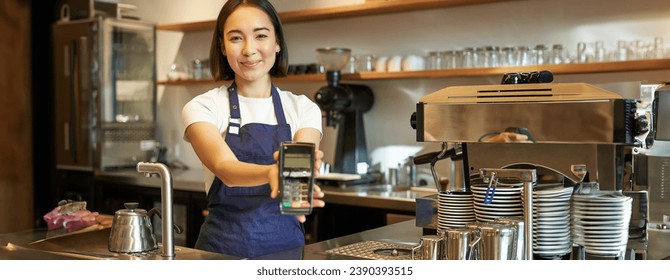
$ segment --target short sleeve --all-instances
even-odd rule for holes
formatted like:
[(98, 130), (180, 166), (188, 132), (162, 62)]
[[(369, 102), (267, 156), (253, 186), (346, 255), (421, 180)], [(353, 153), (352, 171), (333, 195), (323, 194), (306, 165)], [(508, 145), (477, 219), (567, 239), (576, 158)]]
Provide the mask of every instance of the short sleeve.
[(301, 96), (300, 101), (300, 108), (302, 109), (301, 116), (299, 122), (299, 128), (313, 128), (317, 130), (321, 133), (321, 136), (323, 136), (322, 125), (322, 113), (318, 105), (305, 96)]
[(183, 135), (183, 139), (188, 142), (190, 142), (186, 135), (186, 129), (191, 125), (198, 122), (207, 122), (216, 126), (222, 132), (227, 126), (229, 111), (227, 103), (227, 96), (225, 96), (226, 90), (214, 89), (197, 96), (185, 104), (182, 110)]

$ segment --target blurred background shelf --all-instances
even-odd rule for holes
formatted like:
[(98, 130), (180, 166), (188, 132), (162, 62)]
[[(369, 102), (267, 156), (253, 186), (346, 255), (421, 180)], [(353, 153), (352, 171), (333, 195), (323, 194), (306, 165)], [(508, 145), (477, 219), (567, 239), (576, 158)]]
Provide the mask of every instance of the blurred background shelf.
[[(439, 70), (408, 71), (394, 72), (365, 72), (350, 74), (342, 74), (342, 80), (353, 81), (378, 80), (403, 79), (420, 79), (443, 78), (466, 77), (501, 76), (505, 73), (512, 72), (526, 72), (546, 70), (551, 71), (554, 75), (577, 74), (604, 73), (620, 72), (665, 70), (670, 69), (670, 58), (663, 59), (641, 60), (628, 61), (572, 64), (536, 65), (528, 66), (477, 68), (447, 69)], [(325, 74), (301, 74), (297, 75), (290, 75), (284, 78), (274, 79), (278, 82), (318, 82), (326, 80)], [(176, 81), (159, 81), (158, 85), (195, 85), (210, 84), (214, 82), (210, 80), (178, 80)]]

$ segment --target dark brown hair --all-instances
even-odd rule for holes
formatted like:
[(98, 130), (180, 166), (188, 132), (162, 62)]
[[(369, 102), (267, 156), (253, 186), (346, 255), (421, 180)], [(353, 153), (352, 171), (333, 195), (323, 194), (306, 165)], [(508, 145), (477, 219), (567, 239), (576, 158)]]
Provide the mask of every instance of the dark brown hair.
[(248, 5), (256, 7), (260, 9), (266, 13), (270, 19), (275, 29), (275, 35), (277, 42), (280, 46), (280, 51), (277, 55), (275, 63), (268, 73), (273, 77), (283, 77), (287, 75), (288, 67), (288, 52), (284, 37), (282, 26), (278, 14), (272, 5), (266, 0), (228, 0), (223, 6), (218, 16), (215, 29), (213, 33), (210, 51), (211, 72), (215, 81), (232, 80), (235, 78), (235, 74), (222, 52), (223, 32), (224, 25), (229, 16), (241, 5)]

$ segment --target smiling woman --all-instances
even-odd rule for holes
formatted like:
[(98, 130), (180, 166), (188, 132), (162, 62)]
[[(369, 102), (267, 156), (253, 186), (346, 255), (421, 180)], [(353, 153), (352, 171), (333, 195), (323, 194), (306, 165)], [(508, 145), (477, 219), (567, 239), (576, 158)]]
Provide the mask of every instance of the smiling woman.
[[(281, 90), (273, 84), (272, 78), (286, 76), (288, 65), (287, 49), (279, 17), (273, 6), (267, 0), (228, 0), (221, 9), (213, 35), (210, 56), (212, 75), (216, 81), (233, 81), (227, 85), (216, 88), (195, 97), (184, 106), (182, 113), (185, 138), (190, 144), (205, 168), (205, 189), (208, 193), (208, 215), (205, 220), (195, 248), (248, 258), (301, 247), (306, 243), (302, 224), (307, 218), (303, 215), (287, 215), (280, 212), (279, 203), (277, 155), (281, 142), (304, 142), (312, 144), (316, 150), (314, 166), (319, 166), (323, 154), (318, 147), (322, 136), (321, 111), (315, 103), (305, 96)], [(313, 195), (313, 207), (324, 207), (323, 192), (315, 184)]]
[(29, 1), (10, 0), (0, 2), (0, 34), (0, 61), (4, 62), (0, 70), (0, 92), (2, 92), (0, 102), (0, 119), (2, 123), (0, 131), (0, 208), (0, 233), (27, 229), (31, 227), (33, 186), (32, 177), (31, 105), (30, 80), (30, 23), (30, 10)]

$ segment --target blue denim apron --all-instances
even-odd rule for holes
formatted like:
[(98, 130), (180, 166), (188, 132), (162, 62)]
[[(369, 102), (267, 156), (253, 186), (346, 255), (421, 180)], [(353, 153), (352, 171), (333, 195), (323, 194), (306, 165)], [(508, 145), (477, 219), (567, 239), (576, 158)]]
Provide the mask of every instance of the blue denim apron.
[[(279, 200), (270, 198), (270, 188), (268, 184), (251, 187), (228, 187), (216, 176), (207, 195), (209, 215), (205, 218), (195, 248), (246, 258), (251, 258), (304, 246), (304, 231), (295, 216), (279, 214)], [(231, 116), (225, 141), (239, 160), (243, 162), (267, 165), (275, 163), (273, 152), (278, 151), (280, 142), (292, 140), (290, 127), (286, 122), (281, 102), (276, 87), (272, 87), (272, 100), (278, 125), (251, 123), (240, 127), (240, 113), (238, 96), (235, 83), (228, 90)]]

